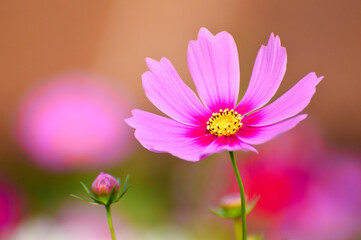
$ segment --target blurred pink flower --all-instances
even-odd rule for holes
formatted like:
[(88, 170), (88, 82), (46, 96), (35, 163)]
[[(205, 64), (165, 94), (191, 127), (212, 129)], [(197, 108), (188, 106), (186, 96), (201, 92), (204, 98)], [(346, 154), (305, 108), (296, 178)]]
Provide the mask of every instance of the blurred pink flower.
[(245, 172), (243, 176), (245, 182), (246, 190), (249, 196), (258, 195), (261, 197), (257, 205), (257, 211), (265, 215), (274, 216), (290, 206), (298, 203), (303, 198), (308, 185), (309, 177), (305, 169), (290, 165), (277, 162), (274, 163), (269, 161), (255, 161), (243, 166)]
[[(22, 221), (17, 231), (13, 234), (12, 240), (37, 240), (41, 239), (54, 240), (104, 240), (111, 239), (111, 237), (108, 224), (107, 225), (106, 215), (102, 209), (91, 206), (87, 204), (73, 204), (71, 205), (67, 205), (61, 208), (59, 212), (56, 216), (48, 217), (50, 216), (33, 216), (25, 221)], [(141, 239), (133, 237), (133, 231), (127, 223), (120, 220), (116, 213), (113, 216), (117, 239), (122, 239), (126, 240)]]
[(128, 110), (127, 103), (119, 97), (119, 93), (115, 91), (105, 84), (91, 77), (77, 74), (65, 76), (56, 78), (37, 87), (28, 94), (22, 102), (18, 116), (16, 128), (16, 137), (23, 149), (40, 165), (54, 169), (85, 168), (101, 166), (119, 159), (124, 156), (129, 147), (129, 131), (123, 121), (125, 114)]
[(240, 78), (238, 52), (233, 38), (228, 32), (221, 32), (214, 36), (207, 29), (201, 28), (198, 35), (198, 40), (190, 42), (188, 48), (188, 66), (202, 103), (193, 91), (183, 82), (171, 63), (167, 58), (161, 58), (160, 63), (147, 57), (146, 62), (150, 70), (144, 73), (142, 77), (144, 90), (149, 100), (159, 109), (171, 118), (166, 118), (151, 113), (136, 109), (132, 111), (133, 116), (125, 121), (135, 129), (135, 136), (142, 145), (149, 150), (156, 152), (166, 152), (183, 159), (191, 161), (197, 161), (217, 152), (242, 150), (247, 151), (257, 151), (251, 144), (261, 144), (286, 131), (297, 125), (306, 115), (298, 115), (309, 103), (315, 91), (316, 85), (321, 81), (322, 77), (318, 78), (315, 73), (310, 73), (300, 80), (296, 85), (274, 102), (263, 108), (271, 99), (278, 89), (286, 70), (286, 50), (281, 46), (279, 37), (271, 34), (267, 46), (262, 46), (257, 56), (248, 89), (239, 104), (237, 105)]
[[(264, 229), (263, 223), (266, 227), (266, 239), (276, 240), (285, 238), (295, 240), (315, 239), (320, 240), (342, 240), (351, 239), (357, 235), (361, 228), (361, 161), (361, 154), (348, 151), (341, 151), (329, 147), (324, 143), (316, 128), (306, 125), (286, 134), (274, 141), (263, 146), (261, 154), (245, 159), (240, 167), (248, 196), (260, 195), (260, 199), (254, 211), (250, 216), (250, 224), (257, 225)], [(237, 182), (232, 177), (232, 183), (229, 192), (238, 189)]]
[(20, 196), (16, 189), (14, 187), (3, 181), (0, 181), (0, 239), (8, 239), (8, 238), (16, 228), (20, 221), (22, 217), (22, 204)]
[[(66, 232), (70, 239), (89, 240), (107, 239), (111, 239), (109, 228), (106, 218), (106, 214), (105, 214), (103, 209), (97, 208), (87, 205), (70, 205), (68, 206), (64, 206), (59, 212), (58, 222), (64, 232)], [(115, 232), (118, 239), (134, 239), (132, 236), (133, 234), (131, 229), (127, 222), (121, 221), (119, 216), (113, 210), (113, 217)]]
[(220, 206), (224, 208), (229, 208), (240, 207), (242, 203), (241, 200), (239, 193), (233, 193), (223, 196), (220, 202)]

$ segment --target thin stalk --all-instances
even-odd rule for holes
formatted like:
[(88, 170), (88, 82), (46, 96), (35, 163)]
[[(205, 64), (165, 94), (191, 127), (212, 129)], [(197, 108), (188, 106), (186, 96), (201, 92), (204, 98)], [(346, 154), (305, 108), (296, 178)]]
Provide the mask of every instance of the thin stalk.
[(106, 207), (105, 205), (106, 209), (108, 221), (109, 226), (112, 238), (112, 240), (116, 240), (114, 229), (112, 221), (110, 206), (111, 205), (106, 205)]
[(246, 212), (245, 193), (244, 188), (239, 172), (238, 167), (237, 167), (233, 151), (231, 151), (229, 152), (232, 164), (237, 180), (240, 192), (241, 202), (241, 210), (242, 228), (242, 240), (247, 240), (247, 236), (246, 217)]
[(242, 238), (242, 228), (241, 223), (239, 218), (235, 218), (233, 219), (234, 223), (234, 226), (236, 237), (237, 240), (241, 240)]

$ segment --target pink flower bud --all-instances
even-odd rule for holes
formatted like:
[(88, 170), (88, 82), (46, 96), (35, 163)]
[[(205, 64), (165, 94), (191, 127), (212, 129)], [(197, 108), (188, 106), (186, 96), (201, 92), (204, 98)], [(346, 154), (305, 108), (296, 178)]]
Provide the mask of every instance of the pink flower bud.
[(117, 193), (119, 190), (120, 184), (118, 180), (114, 177), (106, 173), (101, 172), (92, 184), (92, 185), (91, 189), (94, 195), (101, 196), (106, 196), (110, 195), (113, 188), (115, 187), (114, 192), (115, 193)]
[[(224, 196), (221, 200), (221, 207), (229, 209), (233, 208), (237, 208), (241, 206), (241, 201), (240, 194), (238, 193), (234, 193)], [(247, 196), (246, 199), (247, 201)]]

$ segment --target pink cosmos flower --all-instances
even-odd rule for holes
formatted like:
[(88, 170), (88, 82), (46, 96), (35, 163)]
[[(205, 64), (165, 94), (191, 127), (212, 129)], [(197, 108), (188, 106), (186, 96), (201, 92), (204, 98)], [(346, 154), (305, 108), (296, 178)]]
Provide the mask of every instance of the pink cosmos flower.
[(281, 46), (279, 37), (271, 34), (267, 46), (262, 46), (258, 53), (248, 88), (241, 101), (237, 104), (240, 78), (238, 52), (233, 37), (225, 31), (214, 36), (206, 28), (201, 28), (198, 35), (198, 39), (189, 43), (187, 56), (189, 69), (197, 90), (200, 100), (194, 92), (183, 82), (171, 63), (167, 58), (161, 58), (160, 63), (147, 57), (146, 62), (150, 70), (144, 73), (142, 77), (143, 85), (147, 97), (153, 104), (170, 118), (159, 116), (151, 113), (136, 109), (132, 111), (133, 116), (125, 121), (135, 129), (135, 136), (144, 147), (153, 152), (167, 152), (179, 158), (191, 161), (197, 161), (217, 152), (242, 150), (247, 151), (256, 151), (252, 144), (261, 144), (290, 129), (306, 118), (305, 114), (295, 116), (307, 106), (315, 91), (316, 85), (321, 81), (322, 77), (317, 77), (315, 73), (309, 73), (292, 88), (272, 103), (264, 107), (271, 99), (277, 91), (285, 73), (287, 58), (285, 48)]

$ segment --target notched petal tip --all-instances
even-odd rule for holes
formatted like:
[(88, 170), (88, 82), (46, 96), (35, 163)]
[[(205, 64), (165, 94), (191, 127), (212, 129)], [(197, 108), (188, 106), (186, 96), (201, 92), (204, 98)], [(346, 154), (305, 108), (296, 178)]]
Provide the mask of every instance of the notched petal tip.
[(215, 37), (214, 36), (207, 28), (203, 27), (199, 30), (197, 38), (198, 40), (202, 38), (203, 37), (207, 37), (207, 38), (211, 37)]
[(149, 63), (153, 61), (157, 61), (149, 57), (147, 57), (146, 56), (145, 61), (148, 66), (148, 62)]
[(258, 150), (254, 147), (252, 145), (252, 148), (244, 149), (242, 149), (242, 151), (247, 152), (253, 152), (257, 154), (259, 154)]
[(308, 114), (302, 114), (295, 117), (296, 119), (297, 117), (299, 121), (301, 121), (305, 119), (306, 117), (307, 119)]
[(199, 31), (198, 35), (197, 40), (191, 40), (190, 42), (198, 41), (199, 40), (203, 38), (213, 39), (216, 38), (223, 38), (221, 37), (227, 38), (231, 38), (233, 41), (233, 38), (231, 34), (226, 31), (223, 31), (216, 34), (215, 35), (210, 32), (207, 28), (203, 27), (199, 30)]
[(311, 78), (315, 83), (315, 88), (321, 81), (322, 79), (323, 81), (324, 76), (317, 77), (316, 73), (315, 72), (311, 72), (307, 74), (304, 78)]
[(149, 71), (144, 72), (141, 76), (143, 81), (144, 81), (148, 78), (146, 77), (151, 77), (149, 76), (153, 73), (152, 72), (148, 70)]
[(131, 110), (132, 116), (128, 118), (124, 119), (124, 120), (130, 127), (135, 128), (136, 128), (135, 121), (135, 114), (136, 116), (137, 112), (142, 111), (138, 109), (134, 109), (132, 111)]
[(162, 57), (159, 62), (162, 63), (168, 63), (166, 64), (170, 63), (170, 60), (165, 57)]
[[(324, 76), (321, 76), (317, 78), (317, 84), (321, 82), (323, 80)], [(316, 77), (317, 77), (317, 76), (316, 75)]]
[(222, 31), (218, 33), (214, 36), (219, 37), (224, 37), (228, 38), (229, 37), (233, 39), (233, 37), (229, 32), (225, 31)]
[(135, 128), (134, 122), (133, 121), (134, 117), (133, 116), (125, 119), (124, 120), (130, 127)]
[(270, 47), (271, 46), (283, 49), (285, 49), (285, 48), (281, 46), (281, 41), (279, 35), (276, 35), (272, 32), (270, 35), (267, 45), (267, 47)]
[(151, 69), (154, 64), (165, 63), (170, 63), (170, 60), (165, 57), (162, 57), (159, 61), (148, 57), (145, 60), (145, 61), (149, 69)]
[(152, 72), (152, 68), (153, 68), (155, 64), (159, 64), (159, 63), (158, 61), (151, 58), (147, 57), (145, 60), (147, 66)]

